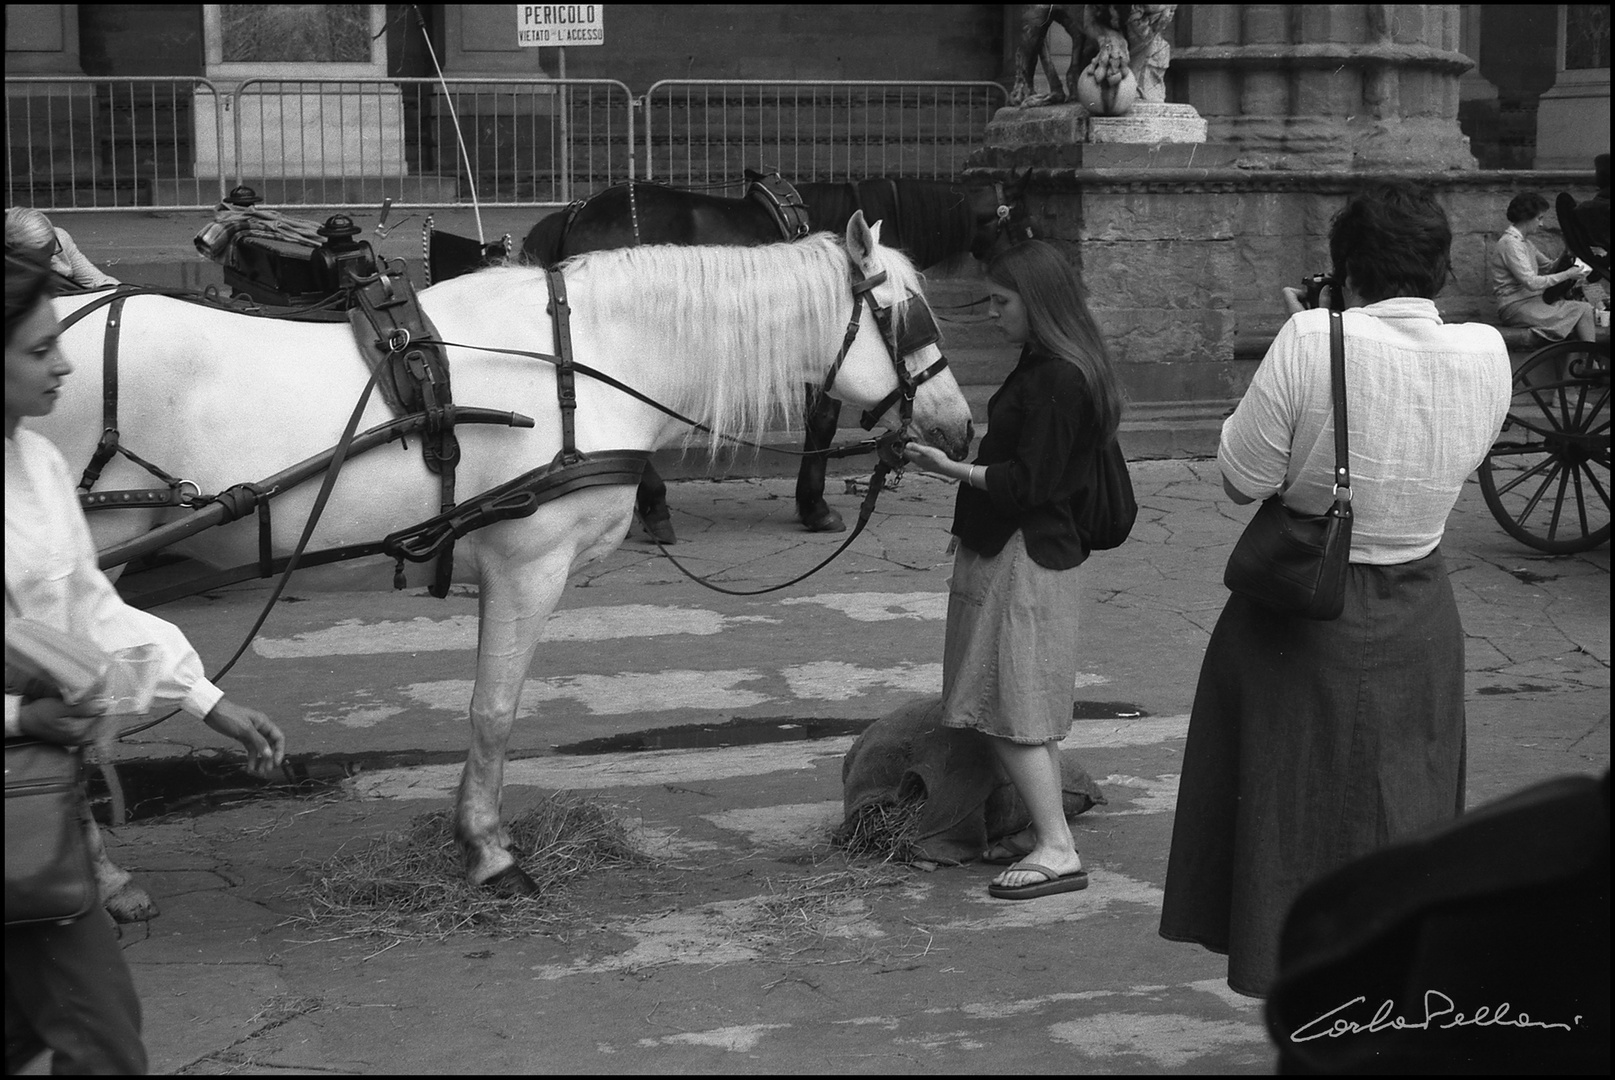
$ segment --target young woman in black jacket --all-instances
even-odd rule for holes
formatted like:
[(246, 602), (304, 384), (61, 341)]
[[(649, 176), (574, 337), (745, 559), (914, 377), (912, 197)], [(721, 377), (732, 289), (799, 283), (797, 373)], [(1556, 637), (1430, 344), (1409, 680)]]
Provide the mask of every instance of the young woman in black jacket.
[(993, 259), (987, 270), (992, 317), (1010, 342), (1024, 344), (1019, 362), (989, 402), (989, 423), (974, 464), (965, 465), (918, 443), (907, 448), (907, 459), (925, 471), (961, 481), (952, 531), (958, 541), (946, 628), (943, 725), (981, 731), (1031, 812), (1032, 827), (985, 854), (993, 861), (1025, 855), (995, 879), (988, 891), (999, 898), (1021, 899), (1084, 888), (1088, 881), (1063, 809), (1059, 741), (1069, 732), (1078, 662), (1079, 567), (1090, 552), (1076, 525), (1076, 498), (1093, 472), (1089, 460), (1116, 434), (1122, 402), (1108, 353), (1093, 319), (1079, 275), (1053, 245), (1034, 240), (1018, 244)]

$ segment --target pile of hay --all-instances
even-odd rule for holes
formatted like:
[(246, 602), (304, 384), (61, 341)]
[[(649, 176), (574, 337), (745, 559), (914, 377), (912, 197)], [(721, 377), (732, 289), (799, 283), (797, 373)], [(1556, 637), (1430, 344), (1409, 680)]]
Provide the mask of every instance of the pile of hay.
[(916, 847), (918, 823), (925, 804), (922, 798), (897, 801), (883, 801), (866, 804), (847, 818), (831, 835), (831, 845), (853, 857), (877, 859), (881, 862), (917, 863), (930, 861)]
[(838, 964), (864, 962), (886, 964), (915, 954), (914, 929), (926, 937), (921, 950), (929, 948), (930, 933), (914, 926), (900, 940), (889, 937), (875, 920), (871, 902), (877, 893), (903, 886), (913, 880), (913, 870), (884, 863), (873, 867), (848, 865), (844, 868), (803, 878), (766, 879), (771, 894), (762, 900), (748, 929), (768, 941), (770, 954), (763, 957), (764, 962), (795, 964)]
[(634, 849), (622, 824), (594, 804), (559, 793), (548, 796), (508, 822), (512, 853), (540, 888), (536, 897), (507, 897), (470, 885), (465, 878), (460, 851), (452, 835), (452, 810), (439, 810), (413, 818), (406, 833), (394, 833), (344, 848), (320, 864), (305, 868), (308, 883), (292, 894), (307, 910), (290, 921), (297, 926), (331, 935), (320, 940), (366, 937), (429, 940), (466, 932), (507, 938), (544, 932), (562, 920), (566, 912), (558, 902), (567, 883), (594, 870), (650, 863), (649, 857)]

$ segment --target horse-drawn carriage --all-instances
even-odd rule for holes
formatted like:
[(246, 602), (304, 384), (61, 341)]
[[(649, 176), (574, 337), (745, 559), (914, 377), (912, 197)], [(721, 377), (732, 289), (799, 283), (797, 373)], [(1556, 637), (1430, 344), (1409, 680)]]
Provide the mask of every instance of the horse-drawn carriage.
[[(1494, 517), (1510, 536), (1536, 549), (1553, 554), (1569, 554), (1597, 547), (1610, 539), (1610, 348), (1607, 336), (1599, 342), (1563, 341), (1550, 344), (1528, 355), (1514, 371), (1513, 402), (1501, 434), (1478, 471), (1482, 494)], [(1597, 248), (1582, 228), (1574, 200), (1567, 194), (1559, 195), (1556, 214), (1568, 249), (1608, 282), (1610, 271), (1608, 253)]]
[[(970, 408), (944, 363), (916, 270), (856, 213), (840, 239), (823, 233), (761, 248), (658, 247), (590, 253), (557, 270), (505, 265), (438, 282), (416, 294), (406, 277), (366, 263), (367, 248), (337, 222), (326, 225), (331, 257), (355, 303), (336, 323), (325, 300), (287, 320), (200, 298), (126, 286), (57, 299), (61, 349), (75, 368), (53, 413), (34, 425), (73, 463), (92, 462), (81, 486), (87, 501), (107, 508), (91, 520), (104, 568), (163, 546), (246, 577), (303, 563), (385, 553), (400, 567), (436, 562), (433, 590), (442, 593), (452, 578), (480, 588), (477, 675), (470, 706), (473, 738), (455, 818), (471, 881), (527, 891), (533, 887), (507, 850), (498, 812), (504, 753), (520, 690), (546, 622), (573, 567), (610, 552), (627, 534), (639, 472), (653, 449), (689, 436), (693, 422), (714, 442), (760, 431), (798, 405), (803, 382), (882, 415), (901, 437), (917, 437), (961, 459), (970, 443)], [(384, 401), (372, 391), (391, 382), (401, 399)], [(474, 496), (451, 495), (445, 474)]]

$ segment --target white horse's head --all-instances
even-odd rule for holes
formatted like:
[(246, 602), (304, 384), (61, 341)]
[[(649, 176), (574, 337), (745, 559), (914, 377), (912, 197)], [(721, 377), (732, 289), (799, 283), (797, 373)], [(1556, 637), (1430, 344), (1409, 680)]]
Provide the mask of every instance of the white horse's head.
[(969, 408), (940, 349), (940, 333), (923, 294), (921, 278), (904, 255), (879, 243), (880, 222), (870, 227), (859, 210), (848, 223), (844, 244), (854, 272), (853, 290), (858, 311), (856, 333), (850, 326), (839, 366), (829, 381), (830, 395), (867, 409), (866, 422), (878, 418), (893, 426), (901, 425), (911, 407), (910, 434), (960, 460), (967, 454), (972, 435)]

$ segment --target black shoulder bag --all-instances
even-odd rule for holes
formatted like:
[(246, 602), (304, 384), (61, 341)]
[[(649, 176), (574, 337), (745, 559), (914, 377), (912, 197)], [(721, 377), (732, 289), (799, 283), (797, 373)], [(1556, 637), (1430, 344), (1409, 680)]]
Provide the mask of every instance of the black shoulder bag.
[[(5, 739), (5, 925), (72, 921), (88, 913), (99, 901), (95, 869), (86, 833), (89, 808), (81, 781), (81, 755), (78, 748), (23, 737)], [(30, 650), (23, 641), (39, 625), (19, 616), (8, 587), (7, 592), (5, 667), (6, 693), (29, 697), (59, 694), (48, 664), (40, 663), (40, 655), (51, 652), (47, 644)], [(90, 650), (67, 640), (67, 650), (73, 656), (65, 665), (75, 677), (93, 677)], [(62, 638), (45, 628), (44, 643)]]
[(1335, 443), (1334, 504), (1321, 515), (1299, 514), (1285, 507), (1278, 494), (1264, 501), (1235, 546), (1225, 569), (1224, 584), (1232, 591), (1285, 614), (1317, 620), (1334, 620), (1343, 611), (1352, 529), (1343, 333), (1341, 313), (1330, 311), (1332, 389)]
[(1136, 520), (1138, 508), (1126, 460), (1115, 436), (1089, 456), (1092, 470), (1091, 484), (1083, 491), (1076, 508), (1076, 526), (1089, 551), (1117, 548), (1127, 539)]

